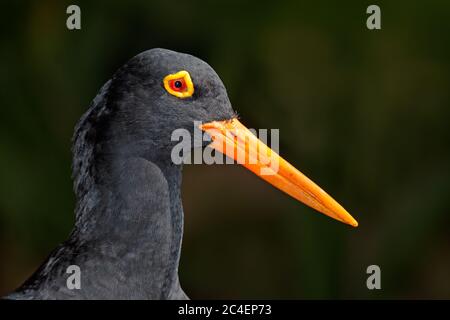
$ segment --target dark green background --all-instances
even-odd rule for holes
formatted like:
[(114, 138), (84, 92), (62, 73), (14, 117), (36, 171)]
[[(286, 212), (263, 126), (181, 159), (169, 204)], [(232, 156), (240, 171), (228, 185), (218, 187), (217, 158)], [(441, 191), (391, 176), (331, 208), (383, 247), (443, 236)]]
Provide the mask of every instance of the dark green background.
[[(183, 287), (191, 298), (450, 298), (450, 193), (450, 132), (449, 128), (450, 86), (450, 2), (446, 1), (209, 1), (146, 1), (20, 1), (1, 4), (0, 82), (0, 295), (14, 289), (38, 266), (53, 247), (67, 236), (73, 222), (74, 199), (70, 179), (70, 141), (74, 125), (104, 82), (108, 80), (116, 69), (137, 53), (157, 46), (194, 54), (212, 65), (225, 83), (232, 103), (247, 126), (257, 128), (280, 128), (281, 154), (341, 202), (359, 221), (361, 227), (354, 229), (317, 213), (276, 190), (239, 166), (187, 166), (184, 173), (183, 191), (186, 219), (180, 274)], [(82, 8), (82, 31), (69, 31), (66, 27), (66, 6), (75, 3)], [(371, 4), (381, 5), (383, 30), (369, 31), (366, 27), (366, 7)], [(372, 264), (380, 265), (382, 273), (382, 290), (369, 291), (366, 287), (366, 267)]]

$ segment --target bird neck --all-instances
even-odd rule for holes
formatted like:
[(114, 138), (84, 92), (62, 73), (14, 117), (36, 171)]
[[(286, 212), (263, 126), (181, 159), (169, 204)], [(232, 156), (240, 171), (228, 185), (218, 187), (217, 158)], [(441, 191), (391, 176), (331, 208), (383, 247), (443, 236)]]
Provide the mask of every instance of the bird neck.
[(169, 158), (160, 157), (171, 152), (162, 149), (158, 139), (152, 139), (149, 134), (146, 144), (150, 154), (138, 154), (140, 142), (124, 141), (115, 134), (111, 124), (112, 109), (108, 104), (111, 84), (111, 79), (101, 89), (88, 110), (81, 118), (75, 129), (73, 140), (73, 169), (74, 191), (77, 199), (75, 227), (68, 242), (83, 246), (92, 252), (91, 257), (98, 257), (100, 263), (108, 263), (112, 269), (137, 278), (138, 288), (145, 288), (147, 297), (159, 298), (167, 296), (169, 291), (173, 291), (175, 285), (179, 288), (177, 271), (179, 262), (183, 229), (183, 212), (180, 193), (182, 166), (175, 166)]
[[(141, 285), (149, 289), (154, 298), (164, 298), (179, 288), (178, 269), (183, 231), (183, 212), (181, 196), (182, 167), (173, 164), (169, 161), (151, 161), (141, 158), (118, 158), (110, 159), (106, 158), (96, 160), (96, 167), (92, 171), (96, 176), (89, 180), (94, 181), (78, 200), (75, 229), (72, 236), (90, 244), (98, 257), (98, 252), (102, 252), (103, 260), (118, 264), (117, 269), (139, 279)], [(147, 282), (142, 284), (143, 278)]]

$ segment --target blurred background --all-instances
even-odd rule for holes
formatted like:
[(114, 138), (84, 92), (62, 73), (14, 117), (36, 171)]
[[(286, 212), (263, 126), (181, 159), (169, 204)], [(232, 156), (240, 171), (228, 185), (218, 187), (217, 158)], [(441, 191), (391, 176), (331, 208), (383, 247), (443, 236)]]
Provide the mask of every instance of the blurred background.
[[(0, 296), (17, 287), (40, 265), (52, 248), (67, 237), (74, 221), (70, 147), (74, 125), (102, 86), (122, 64), (138, 53), (154, 47), (162, 47), (195, 55), (211, 64), (225, 83), (232, 103), (249, 128), (280, 128), (280, 153), (337, 199), (361, 224), (354, 229), (315, 212), (278, 191), (240, 166), (187, 166), (184, 171), (183, 194), (186, 221), (180, 270), (181, 285), (191, 298), (388, 298), (450, 298), (450, 131), (449, 127), (450, 105), (450, 2), (446, 1), (212, 1), (41, 1), (3, 2), (0, 53)], [(382, 30), (371, 31), (366, 28), (366, 7), (377, 3), (381, 8)], [(66, 7), (75, 3), (81, 7), (81, 30), (69, 31), (66, 27)], [(373, 263), (381, 267), (381, 290), (368, 290), (366, 268)]]

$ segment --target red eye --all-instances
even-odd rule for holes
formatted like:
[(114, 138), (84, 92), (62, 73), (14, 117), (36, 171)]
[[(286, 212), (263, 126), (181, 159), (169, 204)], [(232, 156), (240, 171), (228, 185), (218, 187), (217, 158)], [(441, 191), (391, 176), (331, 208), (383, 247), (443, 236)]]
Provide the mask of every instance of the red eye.
[(170, 74), (164, 77), (163, 82), (164, 87), (167, 92), (172, 95), (176, 97), (181, 99), (191, 97), (194, 93), (194, 86), (191, 78), (188, 72), (184, 70), (182, 70), (174, 74)]
[(172, 90), (178, 92), (183, 92), (187, 90), (187, 86), (184, 78), (176, 78), (178, 79), (169, 80), (169, 85)]

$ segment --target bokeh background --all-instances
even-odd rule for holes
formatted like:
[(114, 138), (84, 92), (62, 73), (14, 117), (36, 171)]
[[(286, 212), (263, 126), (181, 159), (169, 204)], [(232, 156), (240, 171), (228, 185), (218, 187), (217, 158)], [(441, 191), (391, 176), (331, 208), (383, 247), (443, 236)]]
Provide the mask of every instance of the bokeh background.
[[(450, 104), (450, 2), (446, 1), (178, 1), (42, 1), (2, 2), (0, 61), (0, 296), (20, 285), (40, 264), (53, 247), (66, 238), (72, 227), (74, 202), (70, 176), (71, 155), (70, 148), (74, 125), (104, 82), (108, 80), (116, 69), (137, 53), (157, 46), (193, 54), (205, 60), (215, 68), (227, 87), (231, 101), (247, 126), (255, 128), (280, 128), (280, 153), (341, 202), (359, 221), (361, 227), (354, 229), (317, 213), (276, 190), (239, 166), (187, 166), (184, 171), (183, 194), (186, 221), (180, 272), (182, 286), (191, 298), (450, 298), (450, 132), (449, 128)], [(366, 7), (377, 3), (382, 9), (382, 30), (372, 32), (366, 28)], [(66, 9), (71, 3), (81, 6), (82, 30), (70, 32), (66, 27)], [(372, 264), (380, 265), (382, 289), (371, 291), (366, 288), (366, 267)]]

